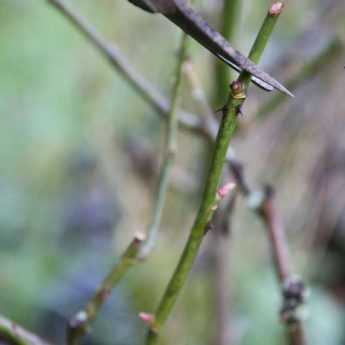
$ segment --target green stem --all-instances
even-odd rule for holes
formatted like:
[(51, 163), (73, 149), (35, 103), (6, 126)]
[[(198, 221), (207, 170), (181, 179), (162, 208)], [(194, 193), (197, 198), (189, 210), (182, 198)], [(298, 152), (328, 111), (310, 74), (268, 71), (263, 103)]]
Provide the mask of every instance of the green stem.
[[(233, 135), (237, 126), (237, 115), (238, 111), (245, 99), (246, 89), (250, 81), (250, 76), (243, 72), (237, 81), (232, 84), (231, 91), (226, 106), (224, 107), (223, 116), (217, 136), (212, 159), (200, 207), (189, 237), (186, 244), (177, 266), (170, 280), (156, 312), (154, 318), (154, 327), (151, 327), (148, 333), (146, 345), (153, 345), (157, 344), (159, 334), (160, 330), (166, 321), (191, 270), (199, 249), (208, 224), (212, 217), (215, 210), (214, 206), (216, 199), (216, 194), (222, 173), (229, 142)], [(250, 54), (250, 58), (256, 63), (259, 59), (267, 43), (277, 18), (281, 12), (282, 4), (279, 2), (272, 5), (258, 34)]]
[[(248, 58), (254, 62), (254, 63), (258, 63), (265, 49), (270, 38), (276, 23), (283, 9), (283, 2), (277, 1), (271, 5), (271, 7), (268, 12), (256, 38), (249, 53)], [(245, 87), (248, 87), (251, 78), (250, 74), (244, 71), (239, 75), (239, 81), (245, 84)]]
[(147, 233), (147, 238), (140, 251), (140, 257), (146, 257), (151, 251), (155, 244), (161, 221), (163, 209), (165, 203), (171, 169), (174, 162), (177, 149), (178, 120), (177, 115), (177, 103), (181, 84), (183, 64), (186, 57), (188, 39), (186, 34), (183, 34), (178, 56), (178, 62), (175, 75), (175, 80), (172, 92), (171, 108), (168, 116), (168, 120), (165, 146), (164, 159), (160, 174), (156, 200), (153, 217)]
[(226, 157), (229, 141), (235, 131), (237, 124), (236, 115), (237, 117), (237, 109), (239, 102), (232, 93), (229, 104), (231, 110), (225, 112), (221, 123), (216, 142), (210, 169), (202, 199), (201, 205), (190, 235), (179, 262), (167, 288), (155, 315), (155, 329), (149, 331), (147, 339), (147, 345), (157, 344), (158, 336), (158, 332), (167, 319), (175, 303), (179, 293), (184, 284), (191, 269), (195, 258), (197, 254), (203, 238), (207, 224), (208, 224), (215, 210), (213, 206), (216, 201), (216, 193)]
[(119, 260), (100, 285), (93, 296), (89, 301), (83, 310), (79, 311), (71, 320), (67, 331), (67, 345), (74, 345), (78, 344), (80, 339), (87, 331), (90, 324), (96, 317), (99, 311), (109, 296), (114, 287), (128, 271), (130, 268), (138, 262), (138, 255), (143, 239), (143, 235), (138, 234), (133, 240)]
[(106, 301), (112, 290), (133, 265), (135, 265), (141, 259), (148, 255), (153, 247), (160, 223), (171, 168), (177, 147), (177, 132), (178, 128), (177, 107), (177, 102), (181, 81), (182, 69), (182, 65), (185, 58), (187, 46), (187, 36), (183, 34), (179, 55), (175, 82), (173, 87), (171, 109), (169, 113), (167, 129), (167, 137), (165, 145), (165, 160), (161, 171), (153, 220), (148, 232), (146, 240), (139, 234), (134, 239), (120, 259), (100, 285), (93, 297), (89, 301), (84, 309), (78, 312), (69, 323), (69, 327), (67, 333), (67, 341), (68, 345), (77, 345), (81, 337), (86, 333), (89, 326), (96, 317), (100, 309)]
[[(221, 32), (225, 39), (233, 44), (235, 43), (235, 38), (237, 30), (241, 12), (241, 7), (242, 5), (241, 0), (224, 0), (223, 13)], [(221, 61), (217, 59), (216, 64), (215, 75), (216, 79), (215, 92), (215, 100), (216, 104), (222, 104), (228, 95), (228, 87), (233, 76), (232, 71), (226, 64)]]

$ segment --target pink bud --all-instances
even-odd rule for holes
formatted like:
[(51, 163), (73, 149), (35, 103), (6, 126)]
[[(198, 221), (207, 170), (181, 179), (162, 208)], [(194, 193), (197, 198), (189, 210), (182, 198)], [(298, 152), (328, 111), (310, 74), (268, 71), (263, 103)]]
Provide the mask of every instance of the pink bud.
[(219, 198), (222, 199), (224, 199), (235, 187), (236, 186), (235, 183), (231, 182), (227, 183), (221, 187), (219, 189), (217, 193)]
[(280, 15), (283, 9), (284, 5), (282, 2), (278, 1), (274, 3), (273, 3), (269, 11), (269, 14), (274, 17), (275, 16), (276, 16)]
[(153, 314), (148, 313), (144, 312), (140, 312), (139, 314), (139, 318), (143, 321), (150, 326), (153, 324), (155, 319)]

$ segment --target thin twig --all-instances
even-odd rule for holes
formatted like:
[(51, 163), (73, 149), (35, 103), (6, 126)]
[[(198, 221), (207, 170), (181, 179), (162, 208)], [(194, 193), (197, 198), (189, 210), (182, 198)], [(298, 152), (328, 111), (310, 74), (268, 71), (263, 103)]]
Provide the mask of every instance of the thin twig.
[(290, 275), (290, 262), (287, 248), (285, 234), (283, 230), (281, 221), (278, 217), (277, 211), (274, 206), (273, 199), (273, 191), (271, 187), (267, 186), (263, 194), (262, 195), (262, 199), (259, 203), (260, 206), (257, 209), (267, 228), (270, 241), (272, 247), (272, 251), (273, 261), (275, 265), (276, 273), (279, 280), (282, 284)]
[(40, 338), (36, 335), (26, 330), (14, 322), (9, 320), (2, 316), (0, 316), (0, 342), (6, 341), (6, 344), (13, 345), (50, 345), (48, 342)]
[(143, 258), (147, 256), (151, 251), (155, 243), (161, 221), (163, 209), (165, 203), (171, 169), (174, 161), (177, 149), (177, 135), (178, 129), (177, 108), (177, 104), (181, 83), (183, 66), (186, 56), (188, 38), (186, 34), (183, 34), (178, 56), (178, 62), (175, 75), (175, 80), (172, 93), (172, 97), (171, 108), (168, 117), (168, 121), (164, 154), (164, 159), (160, 173), (155, 206), (152, 220), (147, 233), (147, 237), (140, 251), (140, 257)]
[(290, 345), (304, 345), (306, 342), (303, 325), (299, 311), (305, 302), (306, 294), (306, 289), (303, 281), (292, 273), (288, 252), (287, 242), (281, 220), (274, 204), (274, 193), (272, 187), (267, 186), (262, 194), (262, 198), (258, 199), (258, 204), (255, 208), (262, 219), (267, 230), (271, 246), (272, 258), (276, 273), (281, 286), (281, 292), (283, 301), (280, 313), (282, 322), (285, 323), (288, 340)]
[(73, 317), (68, 326), (67, 335), (67, 343), (70, 345), (75, 345), (79, 343), (79, 339), (87, 332), (88, 328), (109, 296), (112, 290), (116, 285), (128, 271), (131, 267), (147, 256), (153, 248), (159, 227), (168, 186), (170, 172), (174, 159), (177, 148), (177, 131), (178, 127), (177, 110), (177, 103), (181, 81), (182, 68), (186, 53), (187, 45), (187, 37), (184, 33), (181, 42), (176, 73), (176, 79), (173, 87), (172, 96), (171, 109), (169, 113), (164, 156), (164, 160), (160, 175), (158, 187), (156, 204), (154, 208), (153, 220), (146, 237), (138, 233), (118, 262), (114, 266), (111, 271), (98, 288), (95, 294), (89, 301), (84, 309), (80, 311)]
[(140, 232), (134, 238), (119, 260), (114, 266), (110, 272), (102, 282), (91, 299), (89, 301), (83, 310), (80, 311), (70, 320), (67, 331), (67, 345), (74, 345), (78, 344), (81, 337), (86, 334), (91, 323), (96, 317), (98, 312), (108, 298), (111, 292), (114, 287), (128, 271), (129, 269), (139, 261), (138, 256), (141, 244), (142, 244), (145, 238)]

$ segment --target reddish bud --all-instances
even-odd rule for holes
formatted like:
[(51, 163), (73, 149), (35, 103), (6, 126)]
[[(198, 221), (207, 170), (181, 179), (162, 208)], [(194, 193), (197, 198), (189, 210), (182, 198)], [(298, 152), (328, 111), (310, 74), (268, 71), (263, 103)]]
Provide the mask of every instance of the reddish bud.
[(154, 323), (155, 319), (154, 315), (149, 313), (144, 312), (140, 312), (139, 314), (139, 318), (144, 322), (151, 327)]
[(221, 187), (219, 189), (217, 193), (217, 194), (220, 199), (224, 199), (235, 187), (236, 186), (235, 183), (231, 182), (227, 183)]
[(274, 17), (280, 15), (283, 9), (284, 5), (282, 2), (278, 1), (278, 2), (273, 3), (269, 11), (269, 15)]

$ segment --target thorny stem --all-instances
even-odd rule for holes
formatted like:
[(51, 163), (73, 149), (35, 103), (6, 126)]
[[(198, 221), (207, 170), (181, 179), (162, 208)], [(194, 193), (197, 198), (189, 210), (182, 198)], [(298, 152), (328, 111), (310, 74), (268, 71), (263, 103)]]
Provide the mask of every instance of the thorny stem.
[(177, 149), (178, 120), (177, 117), (177, 104), (181, 83), (183, 66), (186, 56), (188, 39), (186, 34), (183, 34), (178, 56), (178, 62), (175, 75), (175, 81), (173, 86), (172, 95), (171, 108), (168, 117), (168, 121), (165, 146), (164, 159), (160, 174), (156, 200), (152, 222), (149, 227), (147, 234), (147, 238), (144, 243), (140, 251), (140, 257), (143, 258), (147, 256), (151, 251), (155, 243), (161, 221), (163, 209), (165, 202), (169, 181), (170, 172), (174, 161)]
[[(124, 78), (142, 98), (156, 110), (159, 115), (166, 119), (169, 108), (169, 102), (162, 94), (128, 63), (128, 58), (122, 54), (120, 50), (115, 45), (111, 45), (74, 9), (63, 0), (46, 0), (71, 22), (73, 26), (79, 30), (110, 63), (114, 69), (118, 71)], [(214, 128), (218, 125), (216, 120), (208, 117), (206, 121), (191, 113), (180, 110), (178, 113), (179, 123), (182, 128), (203, 136), (214, 141), (216, 134)], [(277, 106), (285, 99), (283, 95), (277, 94), (274, 98), (261, 108), (259, 109), (258, 114), (263, 117), (273, 108)], [(298, 85), (302, 80), (299, 73), (286, 83), (291, 89)], [(237, 0), (228, 0), (229, 3)], [(318, 66), (317, 61), (314, 67)], [(294, 82), (295, 78), (299, 82)], [(308, 67), (306, 70), (310, 70)]]
[(83, 310), (80, 311), (70, 320), (67, 331), (67, 345), (75, 345), (79, 343), (79, 339), (87, 332), (91, 323), (96, 317), (98, 312), (109, 296), (114, 287), (128, 271), (130, 268), (138, 262), (138, 255), (142, 242), (143, 244), (144, 236), (139, 232), (132, 241), (121, 257), (97, 289), (95, 293)]
[[(214, 225), (213, 233), (210, 239), (209, 250), (213, 265), (211, 272), (213, 307), (215, 316), (213, 323), (214, 327), (211, 343), (215, 345), (230, 345), (232, 342), (232, 330), (230, 325), (229, 298), (231, 294), (231, 287), (227, 278), (227, 273), (229, 264), (227, 255), (229, 246), (229, 241), (230, 215), (236, 196), (235, 192), (229, 201), (224, 203), (226, 207), (220, 207), (217, 211), (212, 222)], [(236, 34), (238, 30), (241, 14), (241, 10), (242, 4), (241, 0), (233, 0), (229, 1), (223, 1), (222, 20), (221, 34), (230, 42), (236, 43)], [(233, 75), (232, 70), (225, 64), (217, 60), (215, 72), (215, 104), (222, 104), (227, 96), (227, 90)], [(223, 180), (229, 177), (224, 175)]]
[[(258, 63), (270, 38), (277, 20), (281, 13), (283, 9), (284, 5), (282, 1), (275, 1), (271, 6), (267, 14), (259, 31), (253, 44), (248, 57), (255, 63)], [(228, 155), (227, 159), (229, 168), (234, 176), (239, 189), (241, 193), (245, 196), (249, 196), (249, 187), (244, 178), (243, 177), (243, 169), (242, 164), (233, 159), (232, 155)], [(251, 76), (246, 71), (242, 71), (238, 79), (238, 82), (243, 84), (243, 88), (247, 89), (249, 85)]]
[[(127, 59), (123, 56), (117, 48), (109, 46), (99, 34), (68, 6), (61, 0), (47, 0), (72, 22), (73, 25), (78, 28), (103, 55), (109, 60), (113, 67), (119, 71), (124, 77), (143, 98), (156, 109), (159, 114), (165, 117), (169, 109), (169, 102), (163, 97), (139, 74), (127, 63)], [(210, 119), (201, 121), (193, 115), (185, 112), (179, 112), (179, 119), (184, 128), (191, 130), (211, 140), (215, 140), (215, 132), (216, 120)], [(229, 155), (227, 158), (230, 170), (233, 172), (241, 193), (245, 196), (250, 196), (250, 191), (248, 185), (242, 175), (242, 166)], [(305, 344), (302, 327), (298, 327), (297, 330), (289, 327), (288, 331), (290, 335), (291, 345), (301, 345)], [(190, 246), (195, 251), (195, 244), (198, 246), (201, 241), (199, 236), (196, 237), (190, 236), (196, 240), (191, 244), (187, 244), (186, 248)], [(247, 84), (249, 79), (248, 75), (242, 75), (242, 83)], [(186, 258), (194, 260), (195, 253), (191, 258), (185, 251), (182, 259)], [(274, 14), (271, 19), (267, 18), (271, 24), (275, 24)], [(173, 304), (177, 297), (172, 296), (170, 300)], [(183, 268), (190, 270), (191, 262)], [(181, 286), (184, 284), (182, 280)]]
[[(284, 4), (280, 1), (275, 1), (271, 6), (269, 10), (261, 27), (252, 47), (248, 57), (255, 63), (258, 63), (270, 38), (276, 23), (283, 9)], [(245, 84), (246, 87), (248, 87), (250, 80), (251, 75), (247, 72), (243, 71), (239, 77), (239, 81)]]
[(11, 345), (50, 345), (49, 343), (35, 335), (26, 330), (12, 321), (9, 320), (2, 316), (0, 316), (0, 343), (5, 343)]
[[(110, 63), (112, 67), (120, 73), (123, 77), (143, 99), (155, 109), (159, 115), (166, 119), (170, 108), (168, 100), (150, 83), (139, 73), (133, 67), (128, 60), (114, 44), (110, 45), (79, 13), (63, 0), (46, 0), (71, 22), (72, 25), (83, 34), (86, 38)], [(178, 112), (179, 124), (182, 128), (191, 131), (208, 139), (215, 140), (216, 134), (215, 128), (218, 126), (218, 121), (211, 117), (203, 119), (191, 113), (180, 110)], [(274, 99), (280, 103), (285, 98), (278, 94)], [(265, 113), (262, 108), (258, 113), (263, 114)], [(227, 1), (232, 2), (237, 0)], [(291, 85), (295, 85), (293, 82)], [(298, 75), (296, 78), (299, 79)]]
[(232, 88), (229, 98), (228, 105), (228, 110), (224, 112), (217, 137), (211, 164), (200, 207), (195, 221), (183, 252), (175, 271), (169, 282), (166, 290), (155, 314), (154, 325), (149, 331), (146, 344), (152, 345), (157, 343), (159, 331), (166, 321), (189, 274), (205, 233), (206, 228), (215, 210), (213, 207), (216, 201), (216, 194), (227, 152), (229, 141), (235, 131), (237, 124), (236, 120), (238, 107), (242, 99), (237, 97), (243, 93), (236, 83)]
[[(218, 133), (211, 164), (202, 199), (200, 208), (180, 260), (162, 298), (154, 317), (154, 326), (150, 328), (147, 339), (146, 345), (152, 345), (157, 344), (159, 332), (166, 321), (189, 274), (205, 233), (206, 227), (213, 215), (212, 205), (214, 204), (216, 191), (221, 176), (223, 165), (226, 159), (228, 143), (234, 132), (237, 124), (236, 117), (246, 97), (246, 89), (250, 80), (250, 76), (246, 72), (242, 72), (238, 80), (232, 84), (229, 98), (227, 103), (223, 109), (223, 116)], [(257, 63), (260, 58), (267, 43), (276, 21), (282, 10), (283, 6), (283, 2), (275, 2), (271, 7), (259, 32), (249, 55), (252, 61)], [(288, 328), (290, 336), (290, 345), (300, 345), (304, 344), (304, 336), (297, 337), (302, 341), (296, 344), (296, 336), (297, 332), (293, 332)], [(297, 319), (293, 326), (298, 325), (298, 335), (303, 334), (302, 325)]]

